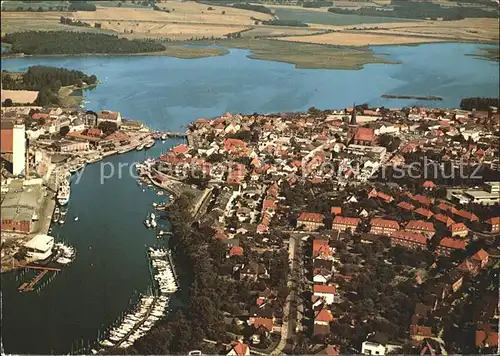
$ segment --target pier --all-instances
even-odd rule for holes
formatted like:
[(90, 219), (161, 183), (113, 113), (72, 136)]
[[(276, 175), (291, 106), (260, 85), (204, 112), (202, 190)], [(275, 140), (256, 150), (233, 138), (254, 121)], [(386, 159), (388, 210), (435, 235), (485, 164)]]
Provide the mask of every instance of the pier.
[(49, 272), (48, 270), (44, 270), (41, 272), (30, 281), (31, 282), (24, 283), (20, 286), (18, 290), (21, 292), (26, 292), (34, 290), (35, 285)]

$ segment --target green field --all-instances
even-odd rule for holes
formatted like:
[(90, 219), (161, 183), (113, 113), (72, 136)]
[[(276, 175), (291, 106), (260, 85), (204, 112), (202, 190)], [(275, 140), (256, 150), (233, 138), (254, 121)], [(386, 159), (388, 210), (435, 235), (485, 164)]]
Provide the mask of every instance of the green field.
[(16, 10), (21, 7), (25, 12), (30, 8), (35, 11), (41, 7), (44, 11), (57, 10), (61, 7), (66, 10), (68, 6), (68, 1), (55, 1), (35, 1), (31, 2), (17, 1), (2, 1), (1, 9), (8, 11)]
[(325, 25), (340, 26), (356, 25), (361, 24), (397, 22), (414, 21), (414, 20), (383, 17), (352, 15), (342, 15), (329, 12), (296, 9), (278, 8), (274, 8), (275, 14), (281, 20), (290, 20), (299, 21), (304, 23)]

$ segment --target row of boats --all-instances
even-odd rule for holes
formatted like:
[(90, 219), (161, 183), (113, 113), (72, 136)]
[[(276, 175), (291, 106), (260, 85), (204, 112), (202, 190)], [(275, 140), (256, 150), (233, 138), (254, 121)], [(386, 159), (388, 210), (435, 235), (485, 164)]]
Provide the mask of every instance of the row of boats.
[(142, 143), (136, 147), (136, 150), (141, 151), (139, 150), (148, 149), (154, 146), (155, 142), (154, 140), (149, 140), (148, 142)]
[(148, 218), (144, 221), (145, 226), (148, 228), (156, 228), (157, 226), (156, 215), (153, 213), (151, 213)]
[[(158, 296), (145, 295), (141, 297), (134, 310), (126, 314), (118, 325), (110, 329), (108, 338), (98, 343), (104, 348), (117, 347), (122, 348), (126, 348), (130, 346), (138, 339), (145, 335), (154, 325), (158, 321), (167, 314), (168, 304), (172, 293), (177, 292), (177, 283), (172, 268), (169, 250), (149, 248), (148, 251), (152, 266), (155, 270), (154, 279), (159, 291)], [(96, 353), (94, 349), (91, 353)]]

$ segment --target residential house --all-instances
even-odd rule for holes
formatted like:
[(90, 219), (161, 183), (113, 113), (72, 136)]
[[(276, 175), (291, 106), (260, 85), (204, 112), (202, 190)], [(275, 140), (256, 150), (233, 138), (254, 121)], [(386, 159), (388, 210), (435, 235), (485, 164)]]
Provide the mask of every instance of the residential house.
[(481, 269), (485, 268), (487, 266), (489, 259), (489, 254), (483, 249), (481, 249), (475, 253), (471, 258), (471, 259), (473, 262), (478, 264)]
[(341, 231), (345, 231), (349, 228), (352, 232), (356, 231), (357, 227), (361, 220), (358, 218), (345, 217), (338, 215), (333, 219), (332, 225), (332, 229), (334, 230)]
[(319, 213), (306, 212), (302, 212), (298, 218), (297, 221), (297, 228), (304, 227), (304, 229), (310, 231), (314, 231), (320, 228), (324, 227), (324, 215)]
[(412, 324), (411, 326), (410, 324), (410, 336), (412, 340), (421, 341), (425, 339), (425, 338), (429, 338), (432, 337), (432, 328), (427, 326), (416, 325)]
[(446, 215), (442, 214), (436, 214), (435, 216), (434, 214), (434, 219), (439, 222), (443, 223), (446, 227), (450, 227), (451, 225), (455, 224), (455, 221)]
[(397, 204), (398, 207), (409, 212), (413, 211), (415, 208), (415, 206), (413, 204), (403, 201)]
[(244, 343), (237, 341), (231, 343), (231, 348), (227, 354), (229, 356), (245, 356), (250, 355), (250, 349), (248, 345)]
[(498, 331), (488, 328), (484, 328), (486, 329), (476, 330), (475, 338), (475, 342), (476, 348), (481, 349), (491, 349), (493, 354), (498, 351), (498, 347), (499, 335)]
[(372, 219), (370, 223), (371, 224), (371, 228), (370, 233), (377, 235), (382, 235), (391, 236), (394, 232), (399, 230), (401, 228), (400, 227), (397, 221), (384, 219)]
[(323, 259), (327, 260), (332, 259), (333, 253), (334, 253), (334, 249), (333, 248), (329, 246), (329, 242), (326, 240), (319, 239), (315, 239), (313, 242), (313, 258), (318, 259)]
[(489, 231), (492, 233), (496, 233), (500, 232), (500, 217), (493, 217), (487, 220), (486, 221), (486, 222), (489, 226)]
[(469, 229), (462, 223), (457, 223), (453, 224), (448, 228), (451, 234), (451, 236), (465, 237), (468, 235), (469, 231)]
[(255, 261), (250, 261), (249, 263), (244, 266), (240, 269), (240, 279), (249, 279), (255, 281), (259, 278), (267, 278), (268, 276), (268, 272), (265, 266), (259, 263), (253, 262)]
[(367, 340), (362, 343), (361, 354), (366, 355), (385, 355), (387, 351), (386, 344), (387, 346), (388, 339), (386, 335), (378, 332), (373, 333), (368, 335)]
[(429, 210), (421, 207), (415, 210), (415, 214), (421, 215), (422, 216), (426, 218), (426, 219), (430, 219), (433, 215), (433, 213)]
[(315, 284), (313, 288), (313, 295), (316, 296), (323, 298), (328, 305), (334, 303), (334, 298), (336, 291), (336, 290), (335, 286), (331, 285), (317, 284)]
[(323, 308), (316, 312), (314, 322), (314, 335), (318, 336), (322, 336), (330, 334), (330, 329), (329, 325), (334, 319), (333, 315), (328, 309), (324, 308)]

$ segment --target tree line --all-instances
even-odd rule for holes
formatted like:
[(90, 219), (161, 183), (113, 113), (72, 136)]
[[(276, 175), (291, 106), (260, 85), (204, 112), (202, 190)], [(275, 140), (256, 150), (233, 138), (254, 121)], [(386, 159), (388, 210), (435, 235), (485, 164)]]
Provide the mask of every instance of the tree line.
[(256, 5), (245, 3), (237, 3), (232, 5), (233, 8), (243, 9), (253, 11), (259, 12), (267, 14), (272, 14), (272, 11), (268, 8), (262, 5)]
[(113, 35), (84, 32), (50, 31), (27, 31), (7, 34), (2, 38), (2, 42), (11, 44), (10, 53), (22, 53), (30, 55), (43, 54), (75, 54), (98, 53), (138, 53), (162, 51), (166, 49), (165, 46), (152, 40), (131, 40)]
[(72, 26), (87, 27), (92, 27), (90, 23), (85, 22), (78, 20), (74, 20), (71, 18), (64, 17), (60, 17), (60, 23), (63, 24)]
[(460, 103), (460, 108), (464, 110), (474, 110), (472, 109), (488, 111), (489, 107), (493, 106), (498, 108), (500, 105), (500, 99), (498, 98), (473, 97), (463, 98)]
[(266, 25), (279, 26), (284, 26), (303, 27), (307, 27), (309, 26), (305, 23), (295, 20), (281, 20), (274, 19), (270, 20), (261, 22)]
[(85, 83), (89, 85), (97, 84), (97, 77), (94, 75), (88, 75), (80, 71), (61, 68), (42, 66), (32, 66), (23, 74), (2, 71), (1, 76), (3, 88), (9, 90), (33, 90), (40, 91), (35, 102), (39, 105), (43, 106), (59, 104), (59, 91), (62, 86), (68, 86), (72, 85), (81, 86)]
[(467, 7), (454, 7), (446, 8), (433, 3), (393, 2), (394, 6), (392, 11), (381, 11), (374, 8), (369, 8), (365, 7), (353, 10), (337, 8), (332, 7), (327, 10), (330, 12), (340, 14), (352, 14), (370, 16), (403, 18), (424, 19), (428, 18), (435, 19), (441, 18), (444, 20), (458, 20), (466, 18), (478, 18), (482, 17), (493, 18), (498, 18), (498, 11), (490, 11), (477, 8)]
[(307, 8), (315, 8), (328, 7), (333, 5), (333, 1), (310, 1), (308, 2), (304, 2), (302, 5), (302, 7)]

